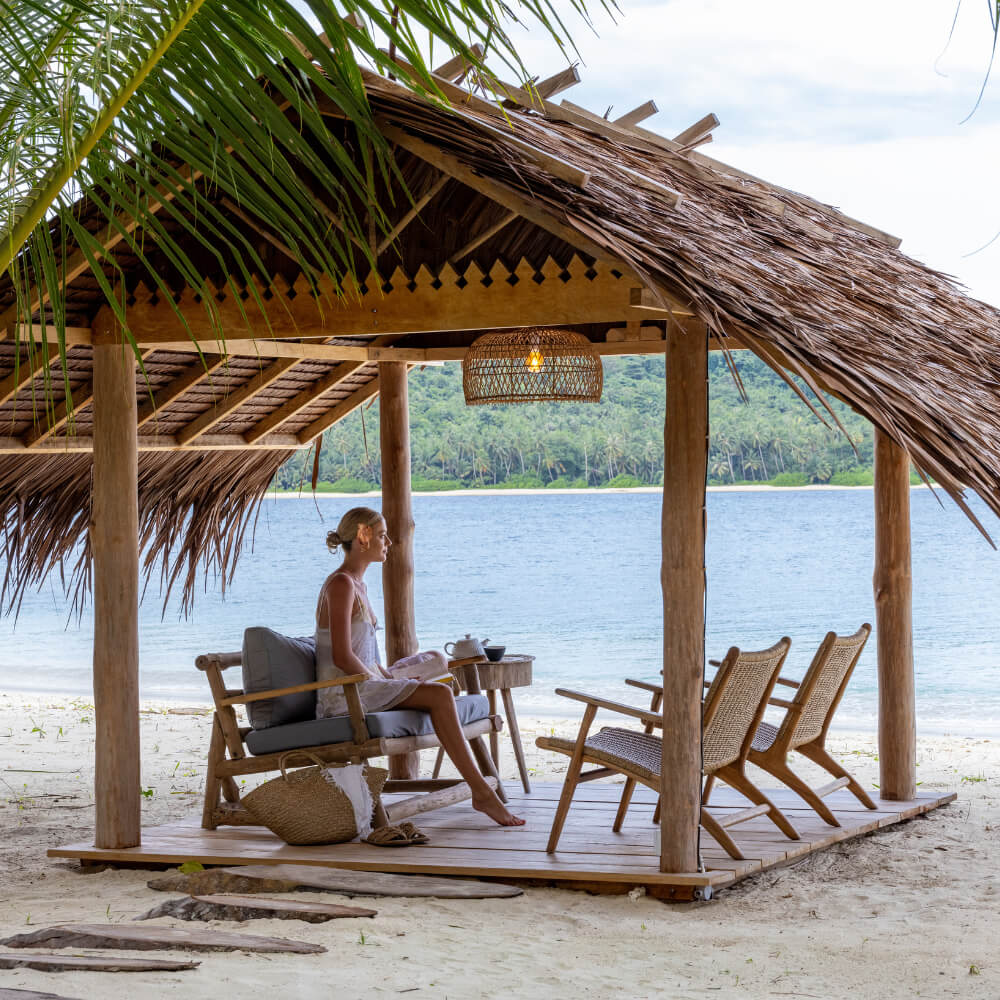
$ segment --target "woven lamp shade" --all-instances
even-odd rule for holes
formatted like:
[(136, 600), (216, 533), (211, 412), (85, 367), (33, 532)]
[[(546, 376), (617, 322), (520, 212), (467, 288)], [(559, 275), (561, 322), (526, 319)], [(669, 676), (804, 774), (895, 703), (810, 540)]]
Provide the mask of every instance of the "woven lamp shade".
[(603, 369), (600, 358), (587, 338), (577, 332), (544, 328), (528, 328), (482, 335), (472, 343), (463, 361), (463, 387), (466, 403), (470, 405), (554, 401), (598, 402), (603, 388)]

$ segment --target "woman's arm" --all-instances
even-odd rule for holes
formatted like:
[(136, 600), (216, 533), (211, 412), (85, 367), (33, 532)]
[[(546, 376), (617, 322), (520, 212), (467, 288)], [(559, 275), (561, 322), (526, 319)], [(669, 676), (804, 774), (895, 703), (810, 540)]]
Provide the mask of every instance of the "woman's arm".
[(326, 591), (327, 614), (331, 636), (332, 653), (334, 662), (339, 669), (348, 674), (370, 674), (365, 665), (354, 653), (351, 646), (351, 623), (355, 597), (355, 588), (353, 583), (345, 573), (338, 573), (332, 577)]

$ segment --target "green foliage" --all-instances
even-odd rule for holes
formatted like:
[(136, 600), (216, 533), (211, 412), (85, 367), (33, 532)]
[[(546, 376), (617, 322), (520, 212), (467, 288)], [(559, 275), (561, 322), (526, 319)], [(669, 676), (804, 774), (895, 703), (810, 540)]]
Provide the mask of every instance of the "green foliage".
[[(559, 403), (467, 408), (462, 395), (460, 365), (452, 364), (415, 373), (409, 381), (413, 481), (443, 483), (449, 488), (518, 487), (599, 487), (625, 475), (633, 485), (661, 485), (663, 472), (664, 364), (662, 356), (606, 357), (604, 398), (597, 404)], [(873, 449), (871, 425), (836, 400), (831, 405), (857, 446), (858, 454), (829, 417), (827, 428), (777, 375), (753, 355), (743, 351), (735, 358), (751, 405), (742, 400), (723, 358), (713, 353), (709, 366), (711, 435), (707, 477), (710, 485), (781, 483), (800, 485), (829, 482), (838, 473), (871, 468)], [(327, 431), (320, 458), (320, 478), (329, 482), (353, 476), (375, 484), (381, 480), (377, 407), (365, 410), (365, 435), (360, 409)], [(311, 476), (312, 450), (297, 453), (276, 475), (278, 488), (295, 489)]]
[(777, 487), (799, 487), (808, 485), (808, 479), (804, 472), (786, 472), (779, 473), (771, 478), (769, 485)]
[(365, 493), (379, 488), (367, 481), (354, 477), (344, 476), (331, 483), (327, 482), (317, 482), (317, 492), (340, 493)]
[(602, 485), (603, 488), (636, 488), (645, 485), (639, 478), (629, 473), (621, 473)]
[(586, 481), (581, 477), (575, 478), (571, 478), (567, 476), (560, 476), (546, 484), (546, 488), (557, 489), (583, 489), (587, 487)]
[(829, 481), (831, 485), (840, 486), (871, 486), (874, 482), (873, 470), (865, 468), (856, 467), (854, 468), (845, 470), (834, 473), (831, 477)]
[(411, 477), (411, 490), (414, 492), (437, 492), (441, 491), (462, 489), (464, 484), (460, 481), (456, 479), (436, 479), (417, 476)]

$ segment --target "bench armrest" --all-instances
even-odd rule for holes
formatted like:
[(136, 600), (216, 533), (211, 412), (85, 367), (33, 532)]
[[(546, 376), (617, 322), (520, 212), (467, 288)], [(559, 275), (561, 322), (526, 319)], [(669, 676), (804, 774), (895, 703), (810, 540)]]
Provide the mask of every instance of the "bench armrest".
[(565, 689), (556, 689), (556, 694), (597, 707), (635, 718), (647, 724), (655, 726), (662, 726), (662, 717), (654, 713), (612, 701)]
[(367, 679), (366, 675), (354, 674), (332, 679), (277, 689), (271, 689), (222, 699), (218, 702), (218, 706), (229, 706), (266, 700), (287, 695), (316, 690), (337, 686), (357, 684)]

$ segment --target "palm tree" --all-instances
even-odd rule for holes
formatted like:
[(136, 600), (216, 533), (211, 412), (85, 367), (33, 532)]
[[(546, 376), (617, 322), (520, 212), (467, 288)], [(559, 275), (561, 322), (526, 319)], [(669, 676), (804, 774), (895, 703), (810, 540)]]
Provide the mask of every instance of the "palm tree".
[[(343, 0), (0, 0), (0, 276), (9, 274), (17, 290), (17, 304), (0, 317), (0, 327), (18, 327), (48, 301), (64, 349), (63, 296), (67, 238), (75, 243), (123, 326), (126, 320), (121, 294), (98, 265), (110, 242), (121, 242), (145, 265), (148, 278), (166, 292), (144, 249), (153, 243), (168, 256), (188, 285), (201, 289), (206, 283), (195, 257), (242, 280), (267, 273), (253, 246), (208, 195), (220, 193), (262, 221), (295, 257), (309, 281), (328, 274), (338, 282), (355, 268), (351, 237), (365, 247), (370, 225), (387, 232), (390, 225), (376, 197), (376, 183), (394, 176), (393, 160), (367, 102), (362, 65), (442, 100), (423, 53), (436, 47), (462, 56), (488, 86), (496, 81), (473, 42), (485, 39), (488, 55), (523, 80), (527, 77), (508, 30), (521, 12), (564, 45), (565, 33), (553, 0), (519, 0), (514, 5), (486, 0)], [(357, 157), (326, 129), (327, 113), (349, 120)], [(213, 322), (213, 296), (202, 299)], [(72, 208), (85, 198), (86, 216)], [(585, 0), (570, 0), (579, 13)]]

